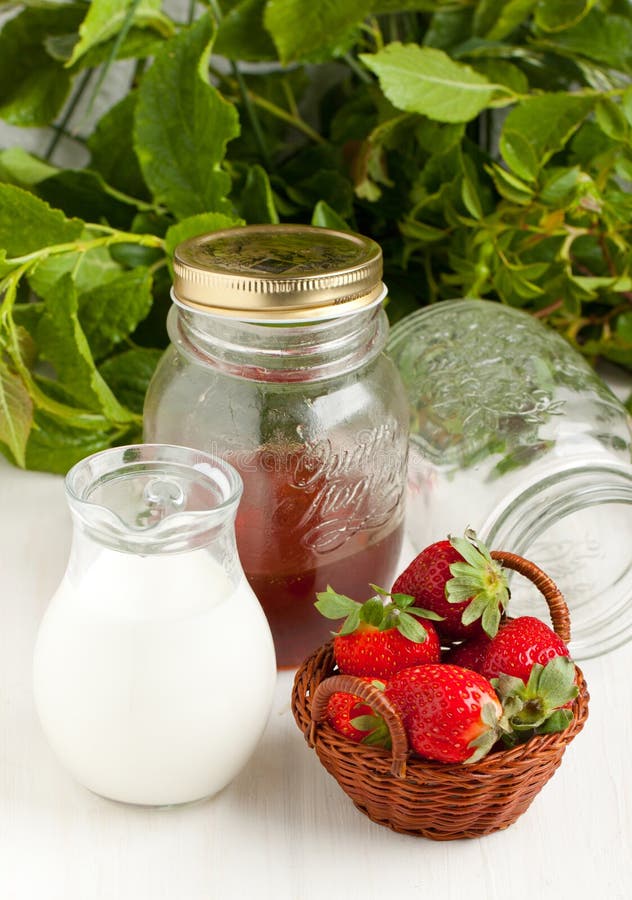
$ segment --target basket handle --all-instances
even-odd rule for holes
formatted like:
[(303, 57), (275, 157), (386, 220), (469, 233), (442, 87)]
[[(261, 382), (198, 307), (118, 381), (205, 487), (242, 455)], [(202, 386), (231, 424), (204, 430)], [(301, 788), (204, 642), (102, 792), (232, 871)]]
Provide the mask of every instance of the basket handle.
[(569, 610), (561, 592), (551, 578), (534, 563), (516, 554), (505, 551), (492, 551), (490, 556), (507, 568), (511, 569), (528, 578), (544, 596), (548, 606), (554, 631), (565, 643), (569, 643), (571, 635)]
[[(331, 695), (339, 691), (356, 695), (370, 705), (374, 712), (382, 716), (385, 721), (391, 735), (392, 745), (392, 760), (391, 773), (396, 777), (401, 778), (405, 776), (409, 748), (406, 732), (401, 717), (380, 689), (356, 676), (342, 674), (331, 676), (320, 682), (313, 695), (311, 705), (312, 731), (316, 723), (325, 720), (328, 701)], [(310, 736), (310, 741), (313, 745), (313, 732)]]

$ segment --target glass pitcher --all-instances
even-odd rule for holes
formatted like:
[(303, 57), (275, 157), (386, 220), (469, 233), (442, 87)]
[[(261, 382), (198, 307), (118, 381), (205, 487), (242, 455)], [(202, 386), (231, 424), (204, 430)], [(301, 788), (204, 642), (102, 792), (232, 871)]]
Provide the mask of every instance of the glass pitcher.
[[(469, 299), (441, 303), (414, 313), (393, 326), (388, 350), (406, 385), (412, 414), (408, 476), (407, 535), (416, 549), (472, 526), (492, 548), (512, 551), (529, 558), (550, 574), (565, 594), (572, 617), (571, 653), (580, 660), (610, 650), (632, 638), (632, 428), (626, 409), (583, 358), (562, 337), (526, 313), (488, 301)], [(511, 614), (539, 612), (548, 621), (547, 613), (536, 594), (516, 581), (512, 586)]]
[(250, 757), (263, 731), (272, 701), (276, 672), (272, 635), (259, 603), (244, 577), (236, 550), (234, 521), (242, 489), (241, 478), (229, 464), (199, 451), (169, 445), (141, 445), (104, 451), (79, 462), (66, 476), (66, 492), (73, 523), (73, 539), (68, 567), (40, 625), (34, 656), (34, 688), (36, 705), (45, 734), (62, 764), (82, 785), (107, 798), (142, 805), (173, 805), (209, 797), (229, 783)]

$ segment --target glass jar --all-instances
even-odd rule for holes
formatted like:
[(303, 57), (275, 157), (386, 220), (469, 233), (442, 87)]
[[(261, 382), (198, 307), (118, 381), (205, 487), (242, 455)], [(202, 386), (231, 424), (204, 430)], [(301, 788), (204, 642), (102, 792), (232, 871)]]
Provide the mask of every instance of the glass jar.
[(175, 255), (174, 305), (167, 322), (172, 343), (149, 386), (144, 415), (146, 439), (195, 445), (232, 462), (244, 480), (244, 493), (236, 524), (238, 549), (246, 575), (260, 600), (271, 626), (280, 667), (296, 666), (331, 634), (331, 624), (314, 610), (315, 594), (329, 585), (362, 601), (370, 595), (369, 582), (389, 586), (401, 551), (409, 412), (405, 392), (395, 368), (383, 352), (389, 327), (382, 308), (381, 255), (378, 245), (362, 236), (300, 226), (252, 226), (203, 236), (181, 244)]
[(45, 734), (62, 764), (82, 785), (107, 798), (142, 805), (170, 805), (193, 801), (216, 793), (233, 779), (254, 751), (269, 715), (276, 677), (273, 643), (266, 619), (243, 574), (236, 550), (234, 520), (242, 488), (240, 476), (224, 461), (181, 447), (143, 445), (103, 451), (78, 463), (66, 476), (66, 493), (73, 520), (73, 540), (67, 570), (43, 618), (37, 638), (34, 661), (34, 688), (36, 705)]
[[(626, 410), (586, 361), (562, 337), (522, 311), (479, 299), (444, 302), (411, 314), (393, 328), (388, 349), (406, 384), (411, 410), (411, 439), (409, 460), (407, 534), (416, 549), (472, 526), (491, 548), (510, 550), (531, 559), (552, 576), (566, 595), (572, 619), (572, 654), (580, 660), (609, 650), (632, 638), (632, 431)], [(511, 604), (513, 615), (538, 610), (536, 595), (515, 582)]]

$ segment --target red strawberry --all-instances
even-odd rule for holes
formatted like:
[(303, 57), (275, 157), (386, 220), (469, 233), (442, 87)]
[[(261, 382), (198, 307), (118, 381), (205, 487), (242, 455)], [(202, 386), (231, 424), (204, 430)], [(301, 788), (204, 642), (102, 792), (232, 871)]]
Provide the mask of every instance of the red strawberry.
[(460, 666), (474, 671), (481, 672), (481, 667), (490, 644), (491, 640), (484, 632), (472, 638), (448, 650), (442, 657), (442, 662)]
[(455, 665), (437, 664), (414, 667), (400, 672), (387, 683), (385, 694), (401, 715), (411, 748), (420, 756), (429, 759), (455, 763), (472, 763), (482, 758), (496, 742), (502, 730), (502, 706), (491, 684), (480, 674)]
[[(372, 709), (358, 696), (344, 692), (336, 692), (330, 696), (327, 704), (326, 717), (329, 724), (338, 732), (355, 743), (366, 743), (374, 746), (391, 747), (390, 733), (382, 717), (375, 715)], [(383, 683), (368, 677), (361, 679), (384, 690)]]
[(560, 637), (542, 621), (532, 616), (521, 616), (503, 624), (496, 635), (491, 641), (479, 670), (488, 678), (494, 678), (503, 674), (513, 676), (527, 682), (534, 664), (546, 665), (549, 660), (557, 656), (569, 657), (568, 647)]
[(387, 678), (401, 669), (420, 664), (438, 662), (440, 658), (440, 642), (434, 626), (425, 617), (437, 618), (436, 614), (413, 607), (413, 598), (399, 594), (390, 595), (374, 585), (370, 585), (379, 594), (361, 604), (344, 595), (338, 594), (330, 587), (317, 595), (316, 607), (326, 618), (337, 619), (346, 616), (345, 622), (334, 640), (334, 657), (341, 673), (382, 678)]
[(466, 531), (466, 539), (456, 538), (435, 543), (424, 549), (395, 581), (392, 591), (413, 595), (415, 604), (438, 613), (443, 619), (437, 627), (441, 637), (456, 639), (474, 636), (483, 630), (492, 637), (497, 631), (501, 615), (508, 601), (507, 578), (501, 565), (493, 559), (484, 544), (476, 539), (473, 531)]

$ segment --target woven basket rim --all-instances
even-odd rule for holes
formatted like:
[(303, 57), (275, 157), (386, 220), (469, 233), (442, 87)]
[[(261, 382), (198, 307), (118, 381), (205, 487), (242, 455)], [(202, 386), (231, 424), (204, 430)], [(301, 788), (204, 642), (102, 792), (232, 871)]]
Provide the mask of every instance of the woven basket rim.
[[(311, 716), (311, 693), (324, 678), (336, 673), (332, 638), (311, 654), (297, 670), (292, 691), (292, 710), (298, 726), (310, 746), (314, 747), (325, 740), (341, 754), (354, 756), (356, 763), (390, 771), (392, 759), (390, 750), (356, 743), (341, 735), (326, 722), (313, 723)], [(583, 727), (588, 715), (589, 695), (586, 682), (580, 668), (576, 665), (579, 692), (572, 705), (573, 718), (564, 731), (531, 737), (527, 742), (503, 749), (496, 748), (476, 763), (469, 764), (444, 762), (426, 759), (412, 754), (407, 759), (406, 778), (426, 772), (448, 776), (458, 774), (462, 778), (465, 769), (470, 775), (483, 775), (547, 751), (556, 750), (562, 745), (567, 745)], [(318, 666), (327, 670), (327, 674), (316, 680), (310, 678), (308, 690), (302, 692), (300, 685), (309, 669)]]

